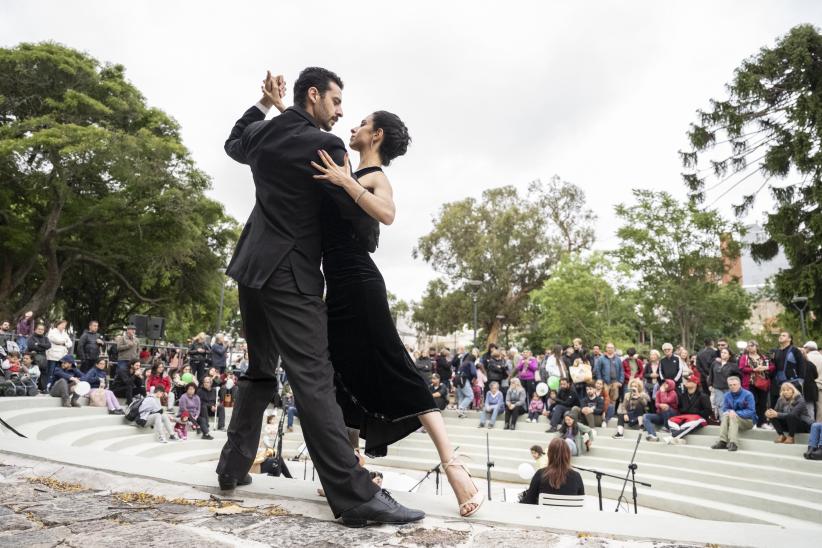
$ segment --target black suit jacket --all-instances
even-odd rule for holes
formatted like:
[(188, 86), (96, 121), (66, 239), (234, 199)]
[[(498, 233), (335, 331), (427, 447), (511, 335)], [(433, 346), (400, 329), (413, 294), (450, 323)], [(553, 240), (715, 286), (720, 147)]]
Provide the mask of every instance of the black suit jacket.
[(370, 220), (341, 187), (313, 179), (316, 172), (310, 165), (311, 160), (319, 163), (318, 150), (325, 149), (338, 165), (342, 164), (346, 150), (341, 139), (319, 129), (309, 114), (299, 107), (292, 107), (273, 119), (266, 121), (264, 113), (255, 106), (247, 110), (234, 126), (225, 144), (226, 153), (236, 161), (250, 166), (256, 190), (255, 205), (245, 226), (227, 270), (227, 274), (244, 286), (258, 289), (264, 286), (273, 271), (285, 261), (289, 262), (300, 292), (309, 295), (323, 295), (324, 280), (320, 271), (322, 237), (320, 209), (323, 199), (331, 199), (336, 205), (342, 218), (350, 221), (359, 237), (372, 252), (375, 247)]

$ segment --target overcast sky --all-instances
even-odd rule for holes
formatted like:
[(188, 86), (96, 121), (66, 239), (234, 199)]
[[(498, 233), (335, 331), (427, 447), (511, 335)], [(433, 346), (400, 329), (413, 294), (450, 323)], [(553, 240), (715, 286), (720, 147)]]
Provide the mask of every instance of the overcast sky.
[(509, 184), (524, 189), (530, 180), (557, 175), (582, 187), (599, 218), (596, 248), (609, 249), (616, 245), (613, 204), (631, 201), (631, 188), (663, 189), (684, 197), (678, 149), (686, 147), (685, 133), (696, 109), (706, 107), (710, 98), (724, 98), (724, 86), (742, 60), (800, 23), (822, 24), (822, 1), (738, 1), (465, 2), (425, 1), (403, 2), (279, 1), (275, 2), (2, 0), (0, 7), (0, 46), (51, 40), (85, 51), (102, 61), (124, 64), (128, 78), (144, 93), (149, 103), (178, 119), (185, 142), (197, 162), (213, 179), (212, 196), (225, 204), (227, 211), (243, 223), (254, 204), (253, 186), (248, 169), (231, 161), (223, 152), (223, 143), (237, 117), (259, 98), (259, 83), (267, 69), (284, 74), (290, 87), (301, 68), (315, 64), (334, 70), (344, 79), (343, 117), (333, 131), (347, 142), (348, 130), (372, 110), (385, 109), (397, 113), (408, 125), (414, 144), (387, 170), (395, 188), (397, 222), (384, 229), (375, 258), (391, 291), (405, 299), (417, 299), (435, 271), (410, 253), (418, 238), (426, 233), (442, 203), (480, 194), (483, 189)]

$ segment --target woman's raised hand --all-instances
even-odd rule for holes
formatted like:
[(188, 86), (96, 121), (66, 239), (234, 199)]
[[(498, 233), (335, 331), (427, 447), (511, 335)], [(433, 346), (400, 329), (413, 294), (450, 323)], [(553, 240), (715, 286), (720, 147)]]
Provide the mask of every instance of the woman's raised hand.
[(267, 71), (266, 79), (262, 83), (261, 90), (263, 93), (264, 104), (268, 103), (268, 106), (274, 106), (281, 112), (285, 110), (283, 99), (286, 93), (286, 85), (284, 77), (281, 75), (273, 76), (270, 71)]
[(348, 154), (346, 153), (344, 158), (344, 162), (342, 166), (336, 164), (329, 154), (324, 150), (319, 150), (318, 153), (324, 165), (323, 167), (312, 160), (311, 166), (322, 173), (319, 175), (313, 175), (314, 179), (325, 180), (342, 187), (354, 180), (350, 175), (350, 167)]

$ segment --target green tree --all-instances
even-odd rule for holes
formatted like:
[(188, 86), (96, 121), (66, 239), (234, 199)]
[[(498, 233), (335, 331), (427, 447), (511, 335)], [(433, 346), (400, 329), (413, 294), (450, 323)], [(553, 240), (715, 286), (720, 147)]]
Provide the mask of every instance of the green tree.
[(591, 344), (602, 344), (608, 340), (620, 343), (629, 341), (634, 330), (634, 311), (630, 301), (624, 297), (610, 281), (619, 278), (618, 261), (599, 252), (584, 259), (578, 254), (566, 256), (552, 271), (551, 276), (542, 287), (530, 293), (531, 307), (528, 312), (533, 316), (536, 328), (531, 338), (541, 348), (549, 347), (556, 343), (569, 343), (574, 337), (579, 337)]
[(409, 312), (411, 310), (411, 306), (405, 301), (401, 299), (398, 299), (396, 295), (389, 291), (387, 293), (387, 298), (390, 312), (395, 324), (398, 322), (398, 318)]
[(766, 241), (750, 246), (754, 257), (761, 260), (773, 258), (782, 248), (790, 265), (775, 276), (776, 291), (780, 301), (790, 309), (790, 299), (797, 294), (809, 296), (809, 307), (818, 317), (822, 312), (822, 227), (820, 210), (822, 197), (822, 35), (812, 25), (800, 25), (792, 29), (774, 45), (745, 60), (735, 71), (733, 79), (727, 86), (728, 96), (726, 100), (712, 100), (709, 110), (698, 111), (698, 121), (692, 125), (688, 134), (692, 150), (681, 153), (686, 172), (683, 177), (695, 200), (701, 203), (709, 190), (723, 191), (715, 201), (733, 193), (737, 215), (745, 215), (753, 205), (758, 194), (767, 186), (775, 202), (773, 210), (766, 214), (765, 229), (769, 237)]
[(617, 254), (636, 279), (640, 321), (643, 327), (672, 342), (677, 341), (689, 348), (702, 337), (719, 334), (733, 336), (739, 332), (750, 315), (751, 298), (735, 279), (722, 283), (729, 260), (738, 256), (741, 227), (738, 223), (725, 222), (716, 211), (700, 209), (694, 202), (681, 203), (665, 192), (633, 190), (636, 203), (630, 206), (619, 204), (615, 211), (623, 222), (617, 233), (621, 241)]
[[(219, 272), (237, 236), (237, 223), (224, 213), (222, 206), (204, 195), (210, 184), (208, 177), (197, 169), (182, 141), (177, 123), (161, 111), (147, 106), (140, 92), (126, 80), (122, 65), (104, 65), (84, 53), (53, 43), (24, 44), (0, 51), (0, 215), (0, 316), (11, 317), (23, 310), (64, 315), (73, 318), (77, 328), (94, 316), (105, 325), (122, 321), (133, 311), (192, 319), (211, 318), (197, 330), (213, 324), (222, 276)], [(213, 305), (207, 315), (202, 307)]]
[[(443, 205), (436, 218), (434, 229), (419, 240), (413, 256), (422, 258), (443, 275), (445, 287), (437, 287), (438, 299), (422, 299), (417, 317), (433, 317), (425, 310), (429, 306), (441, 307), (444, 299), (449, 305), (458, 299), (471, 309), (470, 289), (466, 285), (466, 279), (483, 281), (478, 290), (478, 325), (487, 335), (488, 342), (497, 342), (501, 325), (498, 316), (505, 316), (507, 324), (514, 326), (520, 322), (530, 292), (542, 285), (550, 270), (564, 254), (589, 247), (593, 240), (593, 214), (585, 205), (584, 191), (554, 176), (547, 184), (539, 180), (531, 182), (526, 193), (522, 196), (512, 185), (485, 190), (480, 201), (469, 198)], [(460, 325), (472, 322), (471, 312), (465, 313), (463, 307), (454, 307), (463, 314)]]
[(412, 320), (417, 330), (428, 335), (445, 335), (463, 329), (471, 313), (470, 297), (460, 290), (449, 291), (447, 283), (443, 279), (438, 278), (430, 281), (420, 302), (413, 306)]

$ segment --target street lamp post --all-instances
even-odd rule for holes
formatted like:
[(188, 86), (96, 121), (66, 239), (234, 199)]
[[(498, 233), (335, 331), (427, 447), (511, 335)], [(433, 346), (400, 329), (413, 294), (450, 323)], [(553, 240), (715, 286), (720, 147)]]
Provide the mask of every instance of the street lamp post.
[(482, 284), (482, 282), (478, 280), (466, 280), (466, 284), (469, 286), (472, 293), (473, 311), (473, 337), (472, 341), (475, 348), (477, 345), (477, 331), (478, 313), (477, 306), (478, 300), (477, 293), (479, 288)]
[(499, 320), (500, 324), (500, 328), (501, 330), (505, 329), (505, 348), (509, 347), (508, 346), (508, 342), (507, 325), (506, 327), (505, 322), (506, 317), (505, 315), (499, 314), (500, 315), (496, 315), (496, 319)]
[(806, 341), (808, 337), (805, 316), (804, 312), (807, 306), (808, 301), (808, 297), (804, 296), (794, 296), (791, 302), (795, 309), (799, 312), (800, 316), (800, 322), (803, 337)]
[(215, 335), (220, 332), (223, 317), (224, 295), (225, 285), (225, 281), (223, 277), (226, 271), (223, 267), (217, 270), (221, 275), (221, 288), (219, 305), (217, 321)]

